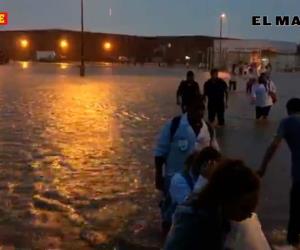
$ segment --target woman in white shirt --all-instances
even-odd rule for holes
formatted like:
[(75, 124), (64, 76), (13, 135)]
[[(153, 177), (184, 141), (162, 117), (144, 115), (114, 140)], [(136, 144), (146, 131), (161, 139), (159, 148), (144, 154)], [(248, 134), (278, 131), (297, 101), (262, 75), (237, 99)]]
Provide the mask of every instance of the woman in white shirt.
[(268, 116), (272, 106), (274, 104), (271, 96), (270, 95), (271, 92), (276, 93), (276, 88), (273, 82), (268, 80), (265, 73), (263, 73), (259, 78), (257, 83), (252, 86), (252, 102), (255, 104), (256, 108), (256, 118), (258, 121), (261, 117), (266, 120)]

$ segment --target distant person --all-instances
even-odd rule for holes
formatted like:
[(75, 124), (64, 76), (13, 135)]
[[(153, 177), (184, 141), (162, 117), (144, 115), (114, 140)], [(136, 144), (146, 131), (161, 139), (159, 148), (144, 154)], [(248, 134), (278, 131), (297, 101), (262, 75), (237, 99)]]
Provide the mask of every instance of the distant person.
[(178, 206), (174, 216), (174, 221), (172, 227), (165, 244), (164, 250), (196, 250), (200, 249), (207, 250), (221, 250), (225, 249), (225, 245), (226, 237), (230, 231), (230, 221), (235, 221), (239, 222), (251, 217), (256, 208), (258, 202), (260, 185), (259, 177), (241, 161), (228, 159), (218, 165), (215, 171), (207, 184), (200, 193), (193, 195), (185, 204)]
[(169, 191), (171, 200), (170, 205), (170, 223), (172, 222), (171, 220), (177, 206), (185, 202), (188, 196), (193, 192), (200, 192), (207, 183), (211, 176), (215, 168), (216, 163), (221, 159), (221, 155), (218, 150), (212, 147), (207, 147), (199, 152), (195, 152), (191, 155), (190, 155), (186, 161), (184, 170), (181, 172), (176, 174), (172, 177)]
[(236, 65), (234, 64), (232, 65), (231, 76), (229, 82), (229, 91), (234, 90), (232, 91), (236, 91), (237, 85), (237, 80)]
[(288, 232), (287, 239), (288, 243), (296, 247), (300, 247), (299, 245), (300, 223), (300, 98), (293, 98), (288, 101), (286, 106), (288, 117), (281, 120), (280, 124), (277, 131), (277, 134), (268, 148), (263, 159), (261, 166), (258, 172), (259, 176), (264, 176), (268, 166), (273, 157), (280, 145), (283, 139), (287, 142), (288, 145), (291, 152), (292, 170), (292, 186), (290, 194), (290, 206), (289, 217)]
[(162, 224), (163, 233), (168, 232), (170, 227), (169, 215), (166, 209), (169, 206), (168, 202), (170, 182), (174, 174), (182, 172), (183, 170), (186, 159), (195, 151), (200, 151), (206, 147), (211, 146), (219, 150), (219, 146), (217, 141), (215, 132), (209, 123), (205, 122), (203, 118), (205, 110), (205, 106), (203, 102), (199, 97), (188, 104), (186, 113), (174, 118), (165, 125), (159, 137), (155, 151), (155, 183), (158, 190), (162, 191), (164, 198), (161, 204)]
[(217, 115), (218, 119), (218, 123), (221, 127), (225, 124), (225, 120), (224, 116), (225, 110), (228, 106), (228, 88), (226, 82), (222, 79), (218, 77), (218, 70), (216, 69), (212, 69), (211, 72), (211, 79), (208, 80), (204, 85), (204, 97), (208, 99), (208, 118), (210, 122), (210, 123), (214, 123), (216, 115)]
[(177, 100), (177, 105), (181, 105), (181, 108), (183, 113), (186, 112), (186, 107), (190, 101), (194, 98), (200, 98), (201, 96), (199, 85), (195, 80), (194, 74), (193, 71), (188, 71), (186, 76), (186, 80), (182, 81), (181, 82), (178, 88), (176, 96)]
[(276, 94), (276, 88), (274, 84), (275, 83), (268, 82), (267, 78), (265, 73), (263, 73), (259, 78), (257, 83), (253, 85), (252, 90), (252, 101), (255, 105), (256, 109), (256, 119), (259, 120), (260, 118), (267, 119), (269, 115), (272, 105), (274, 104), (271, 96), (270, 95), (271, 92)]
[(252, 88), (257, 81), (258, 76), (257, 75), (257, 74), (253, 68), (250, 68), (249, 71), (248, 79), (246, 85), (246, 92), (247, 94), (251, 94)]
[(265, 73), (266, 78), (267, 82), (268, 93), (272, 100), (272, 103), (274, 104), (278, 101), (277, 92), (276, 94), (277, 89), (276, 91), (276, 86), (272, 79), (271, 78), (271, 71), (270, 73), (269, 71)]
[(240, 63), (239, 68), (239, 75), (242, 76), (243, 76), (244, 68), (242, 63)]
[(266, 67), (266, 73), (269, 73), (269, 75), (272, 71), (272, 64), (269, 62)]

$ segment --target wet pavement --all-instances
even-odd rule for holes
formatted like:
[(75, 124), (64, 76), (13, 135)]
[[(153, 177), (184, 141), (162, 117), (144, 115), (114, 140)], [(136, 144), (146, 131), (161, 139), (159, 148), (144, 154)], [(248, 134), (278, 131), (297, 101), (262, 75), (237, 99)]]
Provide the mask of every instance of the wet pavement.
[[(171, 118), (179, 112), (179, 108), (175, 106), (175, 91), (186, 70), (178, 68), (171, 69), (140, 66), (135, 67), (103, 65), (90, 65), (87, 70), (87, 77), (83, 79), (78, 77), (78, 67), (67, 64), (47, 64), (13, 63), (12, 65), (0, 67), (0, 245), (31, 249), (113, 249), (117, 242), (130, 242), (141, 246), (156, 247), (160, 245), (159, 232), (158, 195), (153, 186), (153, 149), (157, 134), (166, 120)], [(253, 168), (257, 168), (267, 146), (276, 130), (279, 119), (285, 115), (284, 105), (287, 99), (293, 96), (300, 96), (299, 73), (274, 73), (274, 79), (279, 91), (279, 103), (273, 108), (269, 123), (255, 123), (254, 118), (254, 109), (244, 91), (244, 83), (240, 85), (237, 93), (231, 93), (226, 128), (216, 131), (223, 151), (228, 156), (242, 158)], [(264, 180), (259, 213), (264, 228), (273, 242), (280, 242), (287, 222), (290, 161), (287, 145), (283, 145), (271, 165), (268, 173)], [(201, 84), (207, 78), (207, 74), (197, 71), (197, 79)]]

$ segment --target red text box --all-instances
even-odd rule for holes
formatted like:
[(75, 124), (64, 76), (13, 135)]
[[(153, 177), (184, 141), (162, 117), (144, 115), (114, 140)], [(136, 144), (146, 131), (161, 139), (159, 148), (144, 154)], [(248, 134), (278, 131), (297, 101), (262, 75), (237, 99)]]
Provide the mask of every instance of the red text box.
[(7, 25), (8, 23), (8, 13), (6, 12), (0, 12), (0, 25)]

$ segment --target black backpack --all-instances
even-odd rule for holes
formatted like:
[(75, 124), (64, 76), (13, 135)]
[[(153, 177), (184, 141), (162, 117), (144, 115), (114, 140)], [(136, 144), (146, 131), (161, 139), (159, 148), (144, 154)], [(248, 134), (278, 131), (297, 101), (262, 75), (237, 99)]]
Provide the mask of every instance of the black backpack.
[[(170, 142), (174, 141), (173, 140), (173, 138), (179, 126), (181, 118), (181, 116), (177, 116), (173, 118), (171, 123), (170, 132)], [(211, 143), (214, 137), (214, 130), (211, 125), (207, 122), (205, 121), (206, 124), (208, 128), (210, 136), (211, 141)]]

